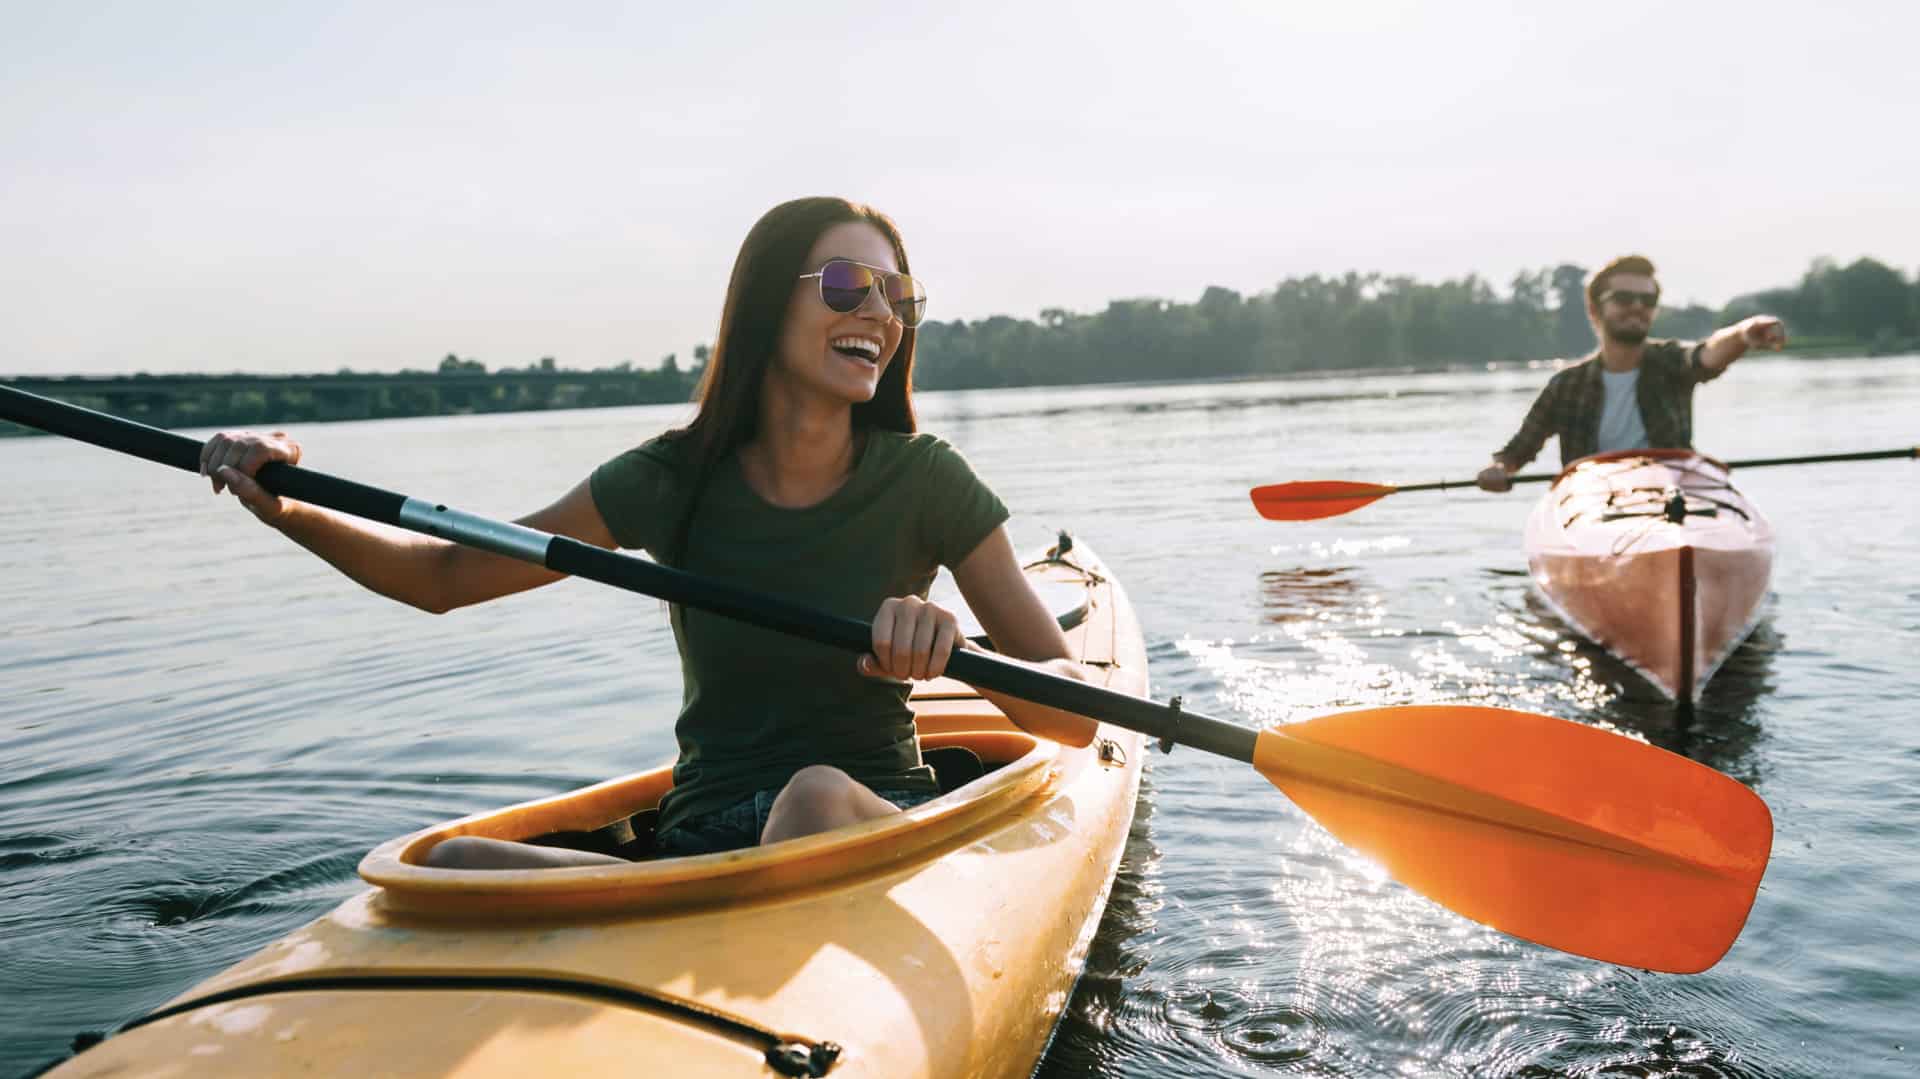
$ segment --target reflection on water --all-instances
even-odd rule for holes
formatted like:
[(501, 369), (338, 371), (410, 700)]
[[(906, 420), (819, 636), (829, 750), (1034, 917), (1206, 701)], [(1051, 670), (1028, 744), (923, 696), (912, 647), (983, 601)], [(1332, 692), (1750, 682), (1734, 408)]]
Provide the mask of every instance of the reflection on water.
[(1353, 566), (1337, 566), (1266, 571), (1259, 576), (1263, 621), (1283, 625), (1300, 621), (1335, 617), (1356, 602), (1357, 583)]
[(1114, 1037), (1131, 1026), (1129, 984), (1147, 970), (1151, 958), (1145, 940), (1156, 930), (1157, 915), (1165, 905), (1159, 850), (1153, 841), (1152, 824), (1157, 799), (1152, 770), (1158, 756), (1150, 756), (1140, 789), (1136, 814), (1100, 927), (1090, 945), (1082, 975), (1050, 1049), (1035, 1077), (1064, 1078), (1112, 1072)]
[(1773, 658), (1785, 644), (1771, 617), (1763, 617), (1744, 641), (1734, 649), (1702, 689), (1700, 699), (1691, 709), (1678, 706), (1626, 663), (1568, 626), (1534, 590), (1526, 594), (1525, 617), (1538, 631), (1558, 635), (1557, 645), (1546, 654), (1564, 665), (1567, 677), (1605, 690), (1590, 694), (1592, 706), (1585, 719), (1638, 736), (1657, 746), (1685, 755), (1752, 785), (1760, 780), (1760, 764), (1752, 754), (1762, 734), (1756, 717), (1760, 704), (1773, 687)]
[(1734, 649), (1702, 690), (1689, 725), (1677, 730), (1673, 749), (1708, 763), (1754, 786), (1762, 777), (1762, 763), (1754, 753), (1762, 733), (1759, 721), (1760, 704), (1770, 696), (1776, 687), (1774, 659), (1786, 645), (1786, 636), (1769, 616), (1761, 620), (1747, 638)]

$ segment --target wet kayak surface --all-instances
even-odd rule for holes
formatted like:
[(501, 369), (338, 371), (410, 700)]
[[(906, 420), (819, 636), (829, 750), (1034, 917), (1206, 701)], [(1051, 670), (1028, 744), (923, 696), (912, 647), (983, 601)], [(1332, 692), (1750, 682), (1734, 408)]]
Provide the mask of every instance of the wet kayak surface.
[[(1254, 726), (1369, 705), (1461, 701), (1522, 708), (1608, 725), (1691, 755), (1754, 786), (1774, 810), (1776, 850), (1746, 931), (1723, 962), (1702, 976), (1654, 975), (1557, 954), (1470, 923), (1394, 884), (1337, 844), (1248, 767), (1185, 749), (1150, 758), (1131, 840), (1085, 973), (1040, 1075), (1907, 1075), (1913, 1068), (1920, 935), (1909, 914), (1920, 865), (1910, 826), (1920, 805), (1920, 729), (1910, 722), (1920, 666), (1920, 461), (1756, 468), (1735, 479), (1775, 526), (1774, 594), (1752, 638), (1716, 673), (1686, 729), (1651, 685), (1577, 636), (1531, 594), (1520, 537), (1531, 494), (1406, 493), (1322, 522), (1261, 521), (1246, 499), (1250, 486), (1307, 478), (1403, 483), (1470, 477), (1511, 432), (1548, 371), (1504, 371), (922, 394), (921, 426), (953, 441), (1010, 505), (1022, 550), (1070, 528), (1096, 546), (1127, 587), (1146, 632), (1156, 695)], [(86, 446), (42, 438), (0, 441), (7, 512), (0, 522), (0, 961), (14, 1006), (0, 1013), (0, 1075), (24, 1074), (64, 1054), (75, 1033), (112, 1029), (331, 908), (361, 888), (353, 866), (378, 843), (430, 823), (632, 772), (670, 756), (679, 671), (661, 604), (578, 581), (435, 619), (365, 594), (188, 476)], [(297, 430), (314, 468), (495, 516), (514, 517), (551, 501), (600, 461), (688, 415), (680, 406), (314, 425)], [(1696, 444), (1724, 459), (1891, 448), (1920, 441), (1920, 359), (1814, 360), (1748, 360), (1696, 395)]]

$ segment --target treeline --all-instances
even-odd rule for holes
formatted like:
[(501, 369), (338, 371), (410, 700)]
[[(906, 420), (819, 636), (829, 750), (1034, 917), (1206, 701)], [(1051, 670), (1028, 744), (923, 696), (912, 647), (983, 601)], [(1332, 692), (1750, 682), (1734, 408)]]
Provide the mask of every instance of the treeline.
[[(1426, 369), (1585, 355), (1595, 346), (1584, 306), (1585, 267), (1565, 265), (1520, 273), (1502, 290), (1477, 275), (1437, 283), (1377, 274), (1294, 277), (1253, 296), (1210, 286), (1190, 305), (1161, 299), (1116, 300), (1096, 314), (1047, 308), (1034, 320), (1000, 316), (974, 321), (929, 322), (921, 327), (916, 382), (924, 390), (1262, 376), (1321, 370)], [(199, 374), (14, 378), (12, 385), (164, 427), (238, 425), (687, 402), (710, 355), (703, 344), (684, 368), (673, 354), (655, 367), (564, 368), (549, 356), (522, 368), (487, 369), (480, 361), (448, 353), (433, 370), (276, 376)], [(1920, 281), (1866, 257), (1847, 265), (1817, 259), (1797, 284), (1737, 297), (1720, 310), (1695, 305), (1662, 307), (1654, 326), (1656, 335), (1695, 339), (1757, 311), (1785, 318), (1796, 350), (1850, 354), (1920, 353)], [(0, 422), (0, 435), (25, 433)]]
[[(682, 370), (671, 354), (658, 368), (634, 369), (630, 363), (592, 371), (565, 370), (550, 357), (524, 368), (488, 372), (481, 362), (448, 354), (435, 371), (408, 370), (389, 374), (343, 371), (319, 375), (211, 374), (43, 377), (26, 376), (1, 381), (27, 391), (164, 428), (245, 426), (438, 415), (607, 407), (682, 402), (690, 399), (699, 372)], [(0, 421), (0, 436), (28, 433), (25, 429)]]
[[(916, 382), (928, 389), (1267, 375), (1326, 369), (1424, 368), (1585, 355), (1595, 346), (1583, 299), (1587, 268), (1565, 264), (1517, 274), (1504, 291), (1477, 275), (1436, 283), (1376, 274), (1291, 278), (1253, 297), (1215, 286), (1190, 305), (1159, 299), (1117, 300), (1093, 315), (1046, 308), (1035, 321), (1001, 316), (969, 322), (928, 322), (921, 330)], [(1845, 267), (1818, 259), (1798, 285), (1738, 297), (1719, 311), (1700, 305), (1662, 307), (1654, 334), (1695, 339), (1748, 314), (1763, 311), (1784, 317), (1797, 341), (1873, 353), (1920, 349), (1920, 284), (1886, 265), (1865, 257)]]
[(1872, 355), (1920, 349), (1920, 273), (1911, 282), (1899, 271), (1870, 258), (1861, 258), (1843, 267), (1830, 258), (1816, 259), (1798, 285), (1761, 291), (1732, 300), (1723, 313), (1728, 322), (1760, 311), (1780, 316), (1801, 336), (1862, 344)]

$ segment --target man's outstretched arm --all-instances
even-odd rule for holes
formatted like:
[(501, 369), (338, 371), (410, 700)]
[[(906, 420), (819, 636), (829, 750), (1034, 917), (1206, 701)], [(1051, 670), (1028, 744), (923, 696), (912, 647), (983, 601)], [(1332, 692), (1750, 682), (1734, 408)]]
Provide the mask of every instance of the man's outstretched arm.
[(1699, 364), (1711, 375), (1718, 375), (1752, 348), (1766, 348), (1777, 351), (1785, 347), (1787, 336), (1783, 323), (1779, 318), (1769, 315), (1755, 315), (1716, 331), (1703, 343), (1699, 356)]

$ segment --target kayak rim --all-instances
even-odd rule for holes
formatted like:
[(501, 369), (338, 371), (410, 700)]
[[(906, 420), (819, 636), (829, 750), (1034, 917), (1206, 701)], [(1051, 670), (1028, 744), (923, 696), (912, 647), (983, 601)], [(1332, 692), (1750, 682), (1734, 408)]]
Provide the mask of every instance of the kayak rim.
[(488, 811), (390, 840), (369, 853), (358, 866), (361, 878), (379, 887), (379, 901), (387, 910), (432, 919), (569, 919), (588, 913), (636, 914), (694, 907), (734, 906), (824, 886), (846, 878), (893, 870), (904, 862), (930, 859), (967, 842), (1009, 812), (1052, 794), (1058, 783), (1059, 745), (1010, 729), (922, 735), (922, 746), (967, 745), (998, 766), (967, 787), (900, 813), (840, 829), (741, 850), (603, 866), (509, 870), (444, 869), (424, 865), (425, 853), (438, 843), (461, 834), (513, 840), (548, 831), (596, 827), (605, 821), (569, 816), (609, 805), (619, 805), (618, 815), (651, 805), (672, 780), (665, 767), (500, 810)]

